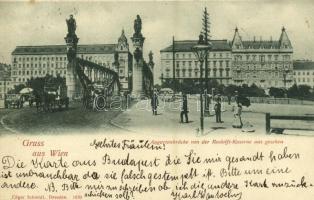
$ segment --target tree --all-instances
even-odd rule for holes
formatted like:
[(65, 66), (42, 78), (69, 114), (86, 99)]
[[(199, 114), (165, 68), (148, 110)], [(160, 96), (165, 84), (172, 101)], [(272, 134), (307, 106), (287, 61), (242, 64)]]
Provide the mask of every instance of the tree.
[(295, 83), (293, 86), (288, 89), (287, 93), (289, 98), (298, 98), (300, 96), (298, 87)]
[(305, 98), (310, 97), (311, 94), (310, 89), (311, 91), (311, 87), (307, 85), (299, 85), (298, 90), (299, 88), (299, 93), (300, 97)]
[(269, 91), (269, 95), (277, 98), (281, 98), (285, 97), (285, 90), (280, 88), (271, 87)]

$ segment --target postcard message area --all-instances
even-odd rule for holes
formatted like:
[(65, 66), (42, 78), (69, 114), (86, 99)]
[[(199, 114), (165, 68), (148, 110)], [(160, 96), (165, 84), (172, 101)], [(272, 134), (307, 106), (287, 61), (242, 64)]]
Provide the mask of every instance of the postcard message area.
[(125, 138), (110, 136), (76, 136), (40, 137), (4, 137), (0, 139), (1, 149), (0, 157), (1, 161), (0, 188), (1, 199), (5, 200), (16, 199), (135, 199), (171, 199), (175, 200), (190, 199), (231, 199), (236, 200), (245, 199), (311, 199), (313, 194), (314, 176), (312, 168), (314, 161), (312, 154), (314, 141), (306, 138), (258, 137), (251, 138), (236, 136), (213, 138), (155, 138), (140, 137), (134, 138)]

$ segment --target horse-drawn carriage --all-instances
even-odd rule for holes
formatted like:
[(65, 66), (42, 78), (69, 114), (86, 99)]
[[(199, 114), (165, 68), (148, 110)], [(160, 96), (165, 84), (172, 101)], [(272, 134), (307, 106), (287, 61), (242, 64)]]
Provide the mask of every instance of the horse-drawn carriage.
[(67, 87), (64, 81), (56, 81), (54, 78), (50, 77), (46, 79), (44, 84), (43, 91), (39, 92), (35, 92), (35, 99), (37, 111), (52, 112), (57, 109), (61, 110), (63, 106), (67, 109), (69, 105), (69, 97), (67, 97)]
[(6, 94), (5, 97), (5, 102), (4, 100), (5, 108), (16, 108), (18, 109), (23, 107), (23, 101), (20, 94)]

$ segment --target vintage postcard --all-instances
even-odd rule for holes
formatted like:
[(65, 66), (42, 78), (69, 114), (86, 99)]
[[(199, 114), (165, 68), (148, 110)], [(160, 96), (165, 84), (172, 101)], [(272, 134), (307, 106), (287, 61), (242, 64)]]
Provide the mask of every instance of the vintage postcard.
[(206, 199), (259, 200), (263, 199), (308, 200), (313, 199), (314, 186), (313, 157), (314, 147), (314, 2), (304, 0), (300, 1), (226, 1), (214, 0), (210, 1), (10, 1), (0, 1), (0, 200), (121, 199), (129, 200), (160, 199), (178, 200), (191, 199)]

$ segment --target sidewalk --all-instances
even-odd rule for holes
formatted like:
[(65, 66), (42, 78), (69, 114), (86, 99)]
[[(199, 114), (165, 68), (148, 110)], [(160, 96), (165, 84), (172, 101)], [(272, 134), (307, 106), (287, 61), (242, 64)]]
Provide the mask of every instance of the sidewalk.
[[(122, 113), (114, 119), (111, 122), (115, 125), (132, 132), (155, 134), (165, 134), (169, 133), (173, 135), (180, 134), (180, 135), (187, 134), (195, 134), (195, 136), (200, 136), (199, 130), (200, 126), (200, 113), (197, 109), (197, 104), (194, 100), (189, 101), (189, 123), (180, 123), (180, 111), (178, 110), (179, 106), (168, 102), (159, 106), (157, 116), (153, 115), (150, 109), (150, 102), (146, 102), (143, 100), (136, 103), (130, 108)], [(233, 114), (231, 111), (231, 106), (225, 105), (225, 112), (222, 113), (222, 120), (225, 123), (215, 123), (215, 116), (205, 117), (204, 120), (204, 131), (203, 135), (214, 134), (239, 133), (243, 133), (241, 129), (232, 128)], [(245, 112), (243, 114), (243, 123), (249, 121), (254, 126), (255, 132), (246, 134), (265, 134), (265, 115), (261, 113)]]

